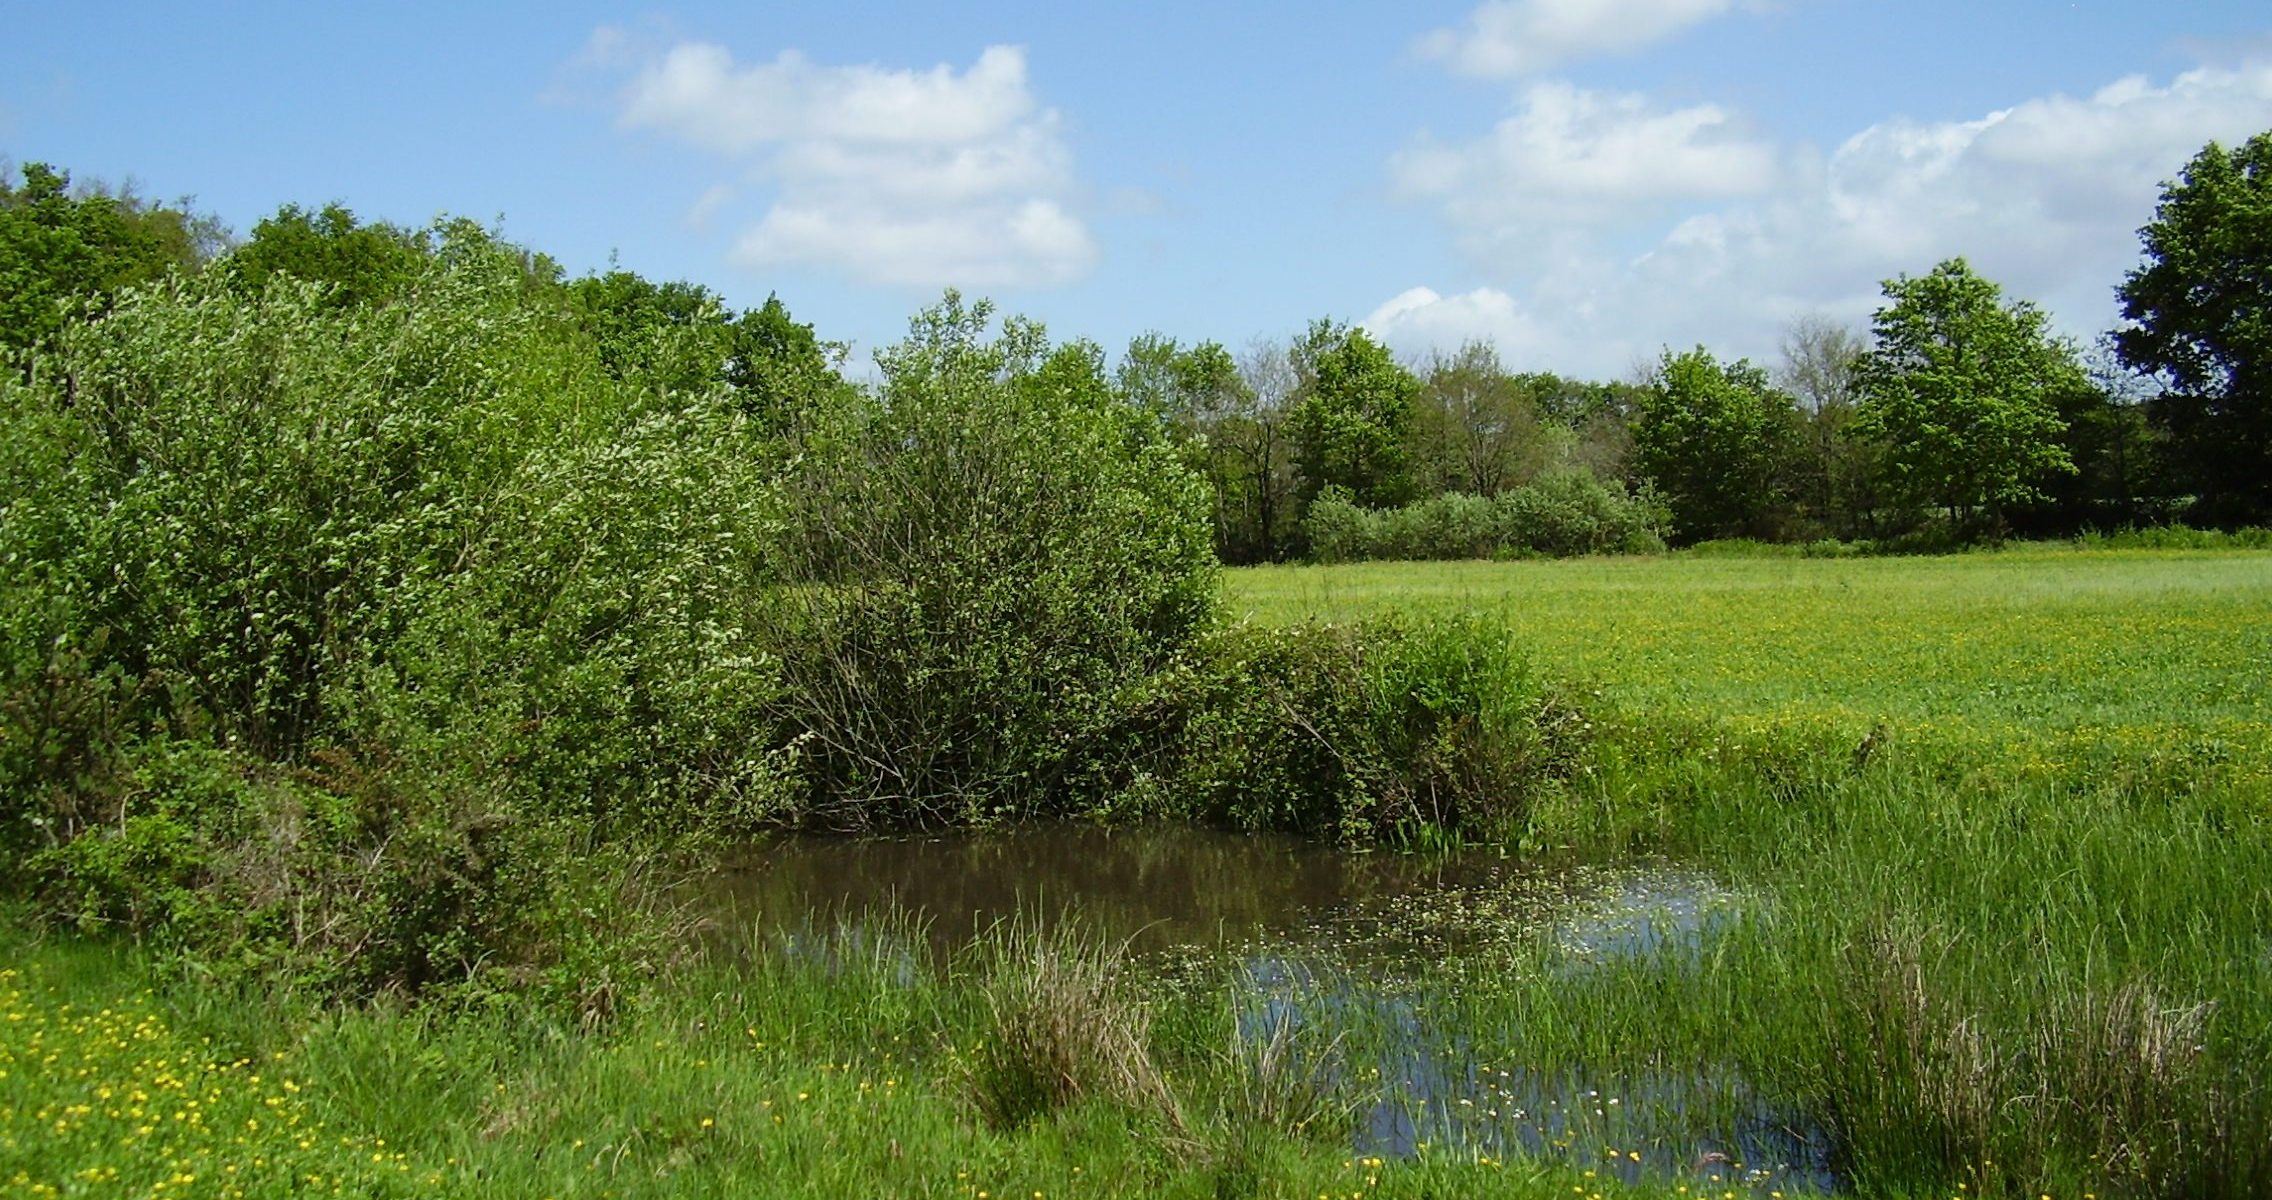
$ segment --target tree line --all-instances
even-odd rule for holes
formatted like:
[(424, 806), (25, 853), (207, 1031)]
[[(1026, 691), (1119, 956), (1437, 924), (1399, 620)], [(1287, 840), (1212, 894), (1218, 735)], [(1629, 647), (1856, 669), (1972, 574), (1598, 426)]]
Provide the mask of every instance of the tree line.
[[(1052, 372), (1061, 385), (1133, 410), (1209, 484), (1216, 557), (1241, 564), (1347, 552), (1352, 509), (1405, 522), (1428, 527), (1525, 488), (1634, 509), (1610, 522), (1649, 533), (1585, 546), (1729, 538), (1950, 543), (2011, 535), (2046, 536), (2180, 521), (2226, 527), (2272, 520), (2272, 326), (2265, 279), (2272, 276), (2272, 132), (2230, 150), (2212, 142), (2185, 165), (2142, 232), (2143, 260), (2117, 287), (2124, 323), (2087, 348), (2050, 333), (2048, 315), (1955, 258), (1883, 283), (1883, 301), (1865, 332), (1818, 315), (1793, 321), (1772, 364), (1671, 348), (1637, 377), (1604, 383), (1513, 367), (1482, 341), (1403, 361), (1363, 328), (1322, 318), (1294, 337), (1232, 348), (1147, 333), (1114, 360), (1093, 341), (1061, 345)], [(70, 320), (99, 316), (117, 293), (176, 271), (219, 270), (250, 292), (281, 275), (318, 282), (341, 307), (396, 300), (438, 246), (435, 233), (360, 221), (344, 205), (287, 206), (239, 239), (189, 207), (99, 188), (72, 189), (68, 174), (35, 162), (0, 187), (0, 345), (20, 359)], [(546, 255), (522, 252), (529, 287), (558, 291), (617, 371), (684, 387), (713, 381), (734, 390), (749, 414), (784, 431), (843, 380), (844, 349), (795, 321), (777, 297), (738, 313), (700, 285), (655, 282), (620, 268), (571, 279)], [(1482, 552), (1556, 552), (1547, 546), (1459, 534), (1401, 539), (1397, 555), (1464, 541)], [(649, 360), (667, 345), (684, 356), (673, 375)]]

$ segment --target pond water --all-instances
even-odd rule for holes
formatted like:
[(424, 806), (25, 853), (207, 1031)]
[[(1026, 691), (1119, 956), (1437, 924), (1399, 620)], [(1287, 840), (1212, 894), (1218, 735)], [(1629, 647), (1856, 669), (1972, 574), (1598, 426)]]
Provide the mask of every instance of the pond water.
[(1629, 1182), (1670, 1178), (1756, 1193), (1836, 1190), (1829, 1138), (1815, 1123), (1760, 1099), (1736, 1074), (1612, 1076), (1491, 1061), (1475, 1048), (1484, 1038), (1437, 1013), (1447, 966), (1493, 970), (1509, 946), (1527, 946), (1559, 973), (1652, 956), (1694, 955), (1741, 913), (1745, 897), (1701, 872), (1666, 863), (1539, 864), (1479, 850), (1427, 855), (1351, 852), (1309, 840), (1170, 827), (1054, 827), (900, 840), (798, 838), (747, 848), (711, 879), (711, 910), (726, 936), (791, 947), (876, 922), (911, 916), (940, 960), (998, 921), (1076, 916), (1092, 931), (1126, 944), (1165, 978), (1196, 963), (1234, 964), (1247, 982), (1240, 1032), (1258, 1040), (1296, 1027), (1339, 1045), (1335, 1073), (1380, 1085), (1356, 1123), (1353, 1153), (1394, 1157), (1433, 1148), (1564, 1158)]

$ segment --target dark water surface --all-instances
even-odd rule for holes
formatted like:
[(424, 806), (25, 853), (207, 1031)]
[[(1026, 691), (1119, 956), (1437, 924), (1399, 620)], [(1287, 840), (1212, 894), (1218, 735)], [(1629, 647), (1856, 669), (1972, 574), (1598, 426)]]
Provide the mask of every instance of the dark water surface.
[(910, 916), (940, 961), (996, 922), (1070, 914), (1154, 964), (1231, 961), (1249, 986), (1240, 1017), (1241, 1032), (1264, 1039), (1276, 1025), (1306, 1028), (1344, 1047), (1338, 1076), (1379, 1082), (1379, 1096), (1358, 1114), (1353, 1153), (1397, 1157), (1429, 1147), (1566, 1159), (1628, 1182), (1675, 1179), (1753, 1194), (1836, 1190), (1829, 1140), (1817, 1124), (1757, 1097), (1737, 1074), (1619, 1076), (1491, 1062), (1473, 1050), (1487, 1032), (1447, 1026), (1434, 1002), (1463, 963), (1494, 971), (1508, 946), (1525, 946), (1560, 973), (1583, 972), (1602, 962), (1695, 955), (1741, 911), (1743, 897), (1701, 872), (1664, 863), (1542, 864), (1483, 850), (1423, 855), (1348, 851), (1306, 839), (1166, 827), (1057, 826), (901, 840), (797, 838), (749, 848), (726, 863), (708, 886), (719, 933), (757, 947), (816, 946)]
[(1024, 915), (1050, 918), (1072, 910), (1091, 928), (1140, 952), (1192, 946), (1222, 949), (1280, 936), (1416, 896), (1471, 892), (1511, 895), (1548, 890), (1560, 875), (1488, 852), (1424, 855), (1350, 852), (1308, 839), (1173, 827), (1110, 828), (1068, 825), (904, 840), (796, 838), (750, 848), (730, 859), (710, 883), (717, 916), (730, 927), (780, 930), (901, 909), (924, 920), (934, 947), (949, 951), (998, 921)]

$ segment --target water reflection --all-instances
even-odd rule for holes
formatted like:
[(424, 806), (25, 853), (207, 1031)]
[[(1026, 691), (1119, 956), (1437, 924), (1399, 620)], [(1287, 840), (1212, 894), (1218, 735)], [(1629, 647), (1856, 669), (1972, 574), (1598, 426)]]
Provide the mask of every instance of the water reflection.
[[(870, 955), (863, 947), (920, 945), (900, 931), (870, 938), (880, 922), (914, 919), (940, 962), (995, 922), (1074, 911), (1091, 930), (1127, 943), (1166, 976), (1195, 962), (1235, 962), (1244, 980), (1238, 1033), (1252, 1045), (1298, 1035), (1320, 1057), (1316, 1070), (1369, 1096), (1357, 1114), (1352, 1152), (1394, 1158), (1428, 1146), (1566, 1160), (1626, 1182), (1675, 1180), (1756, 1194), (1835, 1190), (1829, 1139), (1816, 1124), (1766, 1102), (1735, 1074), (1609, 1076), (1490, 1062), (1475, 1049), (1479, 1031), (1445, 1025), (1425, 1003), (1467, 970), (1496, 971), (1508, 947), (1527, 946), (1553, 972), (1586, 972), (1599, 962), (1695, 956), (1734, 920), (1742, 898), (1705, 874), (1663, 864), (1527, 864), (1490, 852), (1419, 855), (1347, 852), (1309, 840), (1174, 828), (1055, 827), (905, 840), (794, 839), (748, 848), (710, 882), (719, 929), (795, 953)], [(910, 979), (918, 965), (906, 956), (893, 962)]]
[(1145, 952), (1191, 945), (1222, 948), (1293, 932), (1323, 914), (1361, 909), (1376, 901), (1456, 890), (1495, 891), (1525, 871), (1495, 852), (1422, 856), (1344, 851), (1302, 838), (1224, 833), (1190, 828), (1052, 826), (1007, 832), (900, 840), (796, 838), (745, 849), (709, 881), (711, 910), (726, 928), (777, 930), (898, 909), (924, 918), (935, 950), (950, 951), (993, 923), (1022, 914), (1052, 916), (1071, 908), (1099, 933)]

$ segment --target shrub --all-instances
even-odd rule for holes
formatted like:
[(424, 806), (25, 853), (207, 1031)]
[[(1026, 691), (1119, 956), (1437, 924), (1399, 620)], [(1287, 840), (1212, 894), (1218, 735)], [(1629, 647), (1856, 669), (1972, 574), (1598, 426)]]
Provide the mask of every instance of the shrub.
[(1416, 627), (1375, 621), (1361, 626), (1235, 627), (1215, 636), (1188, 670), (1160, 743), (1157, 773), (1175, 802), (1206, 818), (1246, 829), (1288, 830), (1355, 841), (1418, 835), (1430, 830), (1489, 838), (1520, 834), (1534, 798), (1566, 776), (1588, 727), (1580, 715), (1515, 657), (1502, 633), (1458, 622)]
[(1501, 497), (1506, 544), (1560, 557), (1602, 553), (1654, 553), (1662, 550), (1670, 516), (1651, 493), (1630, 494), (1621, 484), (1604, 482), (1588, 471), (1554, 472)]
[(517, 251), (462, 223), (440, 227), (413, 283), (389, 304), (339, 305), (325, 288), (280, 278), (249, 295), (219, 272), (124, 294), (104, 320), (70, 327), (26, 375), (0, 375), (0, 633), (0, 832), (55, 914), (79, 922), (157, 932), (194, 953), (270, 959), (357, 986), (419, 988), (538, 968), (565, 953), (559, 906), (588, 889), (577, 856), (595, 828), (695, 831), (769, 815), (788, 769), (767, 726), (775, 690), (752, 612), (764, 601), (764, 550), (779, 525), (775, 455), (720, 389), (685, 394), (605, 371), (586, 333)]
[(2079, 547), (2089, 549), (2178, 549), (2201, 550), (2234, 549), (2272, 549), (2272, 530), (2260, 527), (2244, 527), (2228, 531), (2199, 529), (2178, 525), (2120, 529), (2110, 533), (2087, 531), (2074, 540)]
[(1205, 484), (1108, 394), (1094, 349), (1078, 344), (1051, 351), (1039, 327), (1012, 319), (989, 341), (990, 308), (954, 297), (916, 318), (909, 340), (881, 355), (883, 386), (820, 415), (792, 477), (786, 575), (769, 638), (783, 658), (782, 722), (800, 736), (808, 774), (806, 819), (843, 828), (974, 822), (1068, 810), (1095, 772), (1118, 772), (1132, 704), (1147, 679), (1199, 635), (1213, 608), (1215, 581)]
[(1489, 558), (1504, 539), (1500, 510), (1490, 499), (1449, 492), (1377, 514), (1373, 557), (1403, 560)]
[(1302, 525), (1311, 560), (1326, 564), (1363, 561), (1376, 557), (1374, 527), (1377, 519), (1372, 512), (1357, 505), (1345, 488), (1328, 487), (1312, 502)]
[(1605, 483), (1586, 470), (1555, 472), (1489, 499), (1452, 492), (1393, 509), (1371, 510), (1356, 506), (1345, 493), (1329, 488), (1312, 504), (1303, 524), (1311, 559), (1322, 564), (1373, 559), (1423, 560), (1661, 552), (1670, 518), (1652, 492), (1630, 493), (1619, 483)]

